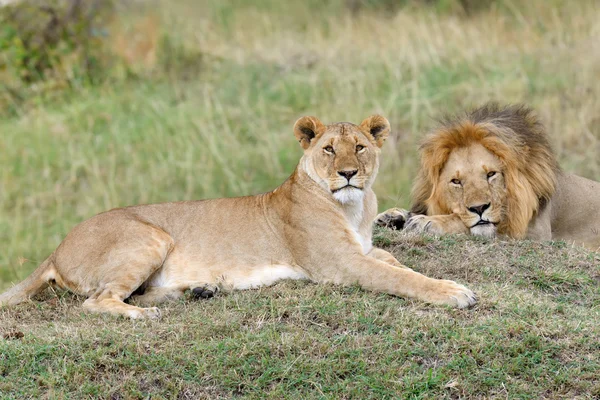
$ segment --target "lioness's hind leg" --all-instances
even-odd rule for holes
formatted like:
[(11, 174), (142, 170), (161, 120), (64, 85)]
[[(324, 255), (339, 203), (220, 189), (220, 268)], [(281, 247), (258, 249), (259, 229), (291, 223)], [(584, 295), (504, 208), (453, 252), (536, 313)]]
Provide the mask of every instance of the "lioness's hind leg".
[(83, 303), (83, 307), (91, 311), (96, 312), (110, 313), (125, 316), (133, 319), (146, 318), (156, 318), (160, 317), (160, 313), (159, 309), (155, 307), (147, 308), (142, 308), (130, 305), (123, 302), (119, 295), (112, 295), (115, 297), (101, 298), (103, 299), (89, 298)]
[(171, 300), (175, 300), (183, 296), (183, 292), (180, 288), (174, 287), (148, 287), (144, 293), (140, 295), (132, 296), (132, 302), (136, 304), (143, 305), (150, 305), (162, 303)]
[(193, 288), (192, 291), (193, 296), (196, 298), (206, 299), (214, 297), (214, 295), (218, 292), (218, 288), (216, 285), (212, 284), (206, 284), (204, 285), (198, 286)]
[(127, 259), (121, 260), (123, 264), (111, 270), (107, 277), (110, 276), (110, 280), (103, 283), (98, 290), (87, 299), (83, 305), (86, 309), (96, 312), (103, 312), (126, 316), (133, 319), (149, 317), (150, 318), (156, 318), (160, 316), (159, 310), (155, 307), (149, 308), (141, 308), (122, 302), (127, 298), (138, 288), (163, 264), (166, 253), (162, 256), (158, 256), (155, 251), (148, 251), (145, 255), (132, 251), (127, 254)]
[(111, 270), (107, 277), (110, 276), (110, 280), (101, 285), (99, 289), (84, 302), (83, 307), (91, 311), (98, 312), (103, 312), (126, 316), (134, 319), (147, 317), (152, 318), (156, 318), (160, 316), (159, 312), (157, 308), (141, 308), (122, 302), (127, 298), (149, 278), (164, 262), (164, 257), (159, 257), (151, 250), (145, 255), (134, 252), (127, 253), (127, 259), (121, 261), (124, 263), (118, 267)]
[(165, 232), (156, 227), (145, 224), (136, 226), (135, 230), (131, 229), (128, 241), (119, 241), (107, 250), (104, 264), (95, 268), (94, 274), (78, 274), (78, 284), (86, 284), (86, 278), (95, 289), (84, 303), (84, 308), (94, 312), (103, 312), (126, 316), (132, 318), (155, 318), (160, 316), (158, 308), (142, 308), (127, 304), (123, 300), (127, 298), (156, 272), (164, 263), (174, 245), (173, 239)]

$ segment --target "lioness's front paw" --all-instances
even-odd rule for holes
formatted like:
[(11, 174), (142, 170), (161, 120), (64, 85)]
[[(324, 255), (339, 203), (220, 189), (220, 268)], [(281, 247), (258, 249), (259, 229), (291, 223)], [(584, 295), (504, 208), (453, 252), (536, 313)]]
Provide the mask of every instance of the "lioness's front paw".
[(131, 319), (142, 319), (146, 318), (153, 319), (159, 319), (161, 316), (160, 310), (156, 307), (152, 307), (148, 308), (138, 308), (130, 311), (128, 314)]
[(464, 308), (472, 306), (477, 302), (477, 298), (473, 291), (462, 285), (450, 280), (434, 280), (434, 285), (427, 295), (425, 300), (431, 303), (438, 304), (444, 304), (460, 308)]
[(410, 231), (421, 233), (427, 233), (435, 235), (441, 235), (445, 233), (442, 224), (433, 217), (428, 216), (418, 214), (420, 215), (411, 215), (407, 220), (404, 229)]
[(410, 218), (411, 214), (408, 210), (396, 208), (392, 208), (382, 213), (378, 214), (374, 221), (375, 225), (389, 228), (398, 230), (402, 230), (404, 228), (406, 221)]

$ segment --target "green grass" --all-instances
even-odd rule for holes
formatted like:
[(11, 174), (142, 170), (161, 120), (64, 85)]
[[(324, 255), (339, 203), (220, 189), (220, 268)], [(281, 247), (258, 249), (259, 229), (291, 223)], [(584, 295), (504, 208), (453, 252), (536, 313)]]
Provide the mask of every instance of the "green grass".
[[(293, 122), (302, 115), (316, 115), (325, 122), (346, 121), (358, 123), (374, 112), (387, 116), (393, 131), (383, 150), (382, 164), (375, 188), (382, 209), (408, 205), (410, 185), (418, 167), (417, 143), (439, 116), (487, 101), (527, 102), (539, 110), (563, 169), (600, 181), (600, 54), (597, 37), (600, 8), (592, 0), (511, 2), (466, 16), (417, 5), (384, 12), (370, 6), (353, 13), (343, 1), (287, 3), (272, 1), (165, 1), (132, 16), (135, 10), (122, 11), (129, 30), (141, 29), (134, 22), (152, 13), (158, 22), (139, 35), (167, 37), (169, 45), (157, 45), (154, 65), (137, 53), (125, 63), (132, 72), (119, 74), (99, 85), (76, 84), (62, 91), (31, 89), (34, 94), (0, 109), (0, 291), (23, 278), (51, 253), (75, 224), (101, 211), (131, 204), (252, 194), (273, 189), (291, 173), (302, 152), (292, 134)], [(399, 237), (378, 231), (375, 238), (413, 268), (434, 276), (455, 279), (474, 287), (483, 300), (474, 310), (456, 311), (350, 289), (289, 282), (269, 289), (232, 294), (202, 303), (187, 300), (164, 307), (161, 321), (135, 322), (81, 313), (81, 297), (45, 295), (48, 301), (0, 311), (0, 333), (24, 333), (22, 338), (0, 340), (0, 392), (13, 397), (111, 397), (116, 398), (177, 397), (372, 397), (438, 398), (442, 397), (587, 398), (599, 397), (599, 257), (560, 243), (490, 242), (453, 237), (443, 239)], [(107, 39), (117, 55), (127, 53), (115, 27)], [(11, 97), (0, 91), (0, 102)]]
[(83, 299), (64, 292), (44, 294), (39, 301), (0, 311), (0, 370), (0, 392), (19, 398), (194, 398), (436, 398), (597, 398), (600, 394), (600, 289), (600, 256), (559, 244), (478, 240), (465, 237), (436, 238), (411, 236), (383, 230), (376, 232), (376, 243), (382, 243), (406, 264), (423, 273), (466, 283), (479, 294), (480, 302), (472, 309), (458, 310), (347, 288), (303, 282), (285, 282), (270, 288), (220, 295), (208, 301), (183, 300), (161, 306), (163, 317), (157, 321), (131, 321), (121, 318), (83, 313), (81, 306)]

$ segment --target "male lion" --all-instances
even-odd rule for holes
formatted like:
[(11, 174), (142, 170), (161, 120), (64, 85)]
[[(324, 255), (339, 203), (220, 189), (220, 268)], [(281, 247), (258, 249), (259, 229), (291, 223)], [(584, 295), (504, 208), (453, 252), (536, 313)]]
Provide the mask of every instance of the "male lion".
[(159, 316), (158, 308), (141, 308), (123, 302), (132, 295), (133, 304), (150, 305), (179, 297), (189, 288), (207, 298), (218, 289), (248, 289), (272, 284), (280, 279), (303, 279), (347, 285), (358, 284), (365, 289), (424, 300), (433, 303), (465, 307), (475, 303), (475, 296), (469, 289), (452, 281), (432, 279), (402, 266), (390, 253), (372, 246), (372, 222), (377, 210), (376, 197), (371, 187), (378, 170), (380, 149), (389, 132), (389, 123), (383, 116), (371, 116), (357, 126), (346, 122), (325, 126), (316, 117), (302, 117), (294, 125), (294, 133), (305, 152), (293, 174), (280, 186), (271, 192), (249, 197), (145, 205), (116, 209), (97, 215), (75, 227), (55, 251), (24, 281), (0, 296), (0, 304), (10, 305), (22, 302), (52, 283), (89, 297), (82, 305), (90, 311), (119, 314), (134, 318)]
[(413, 205), (411, 211), (391, 209), (377, 216), (375, 224), (392, 226), (437, 234), (466, 233), (491, 237), (501, 233), (513, 238), (527, 238), (541, 240), (563, 240), (584, 245), (596, 251), (600, 246), (600, 183), (560, 171), (543, 127), (531, 109), (523, 105), (501, 107), (493, 102), (460, 116), (445, 119), (435, 131), (425, 138), (421, 146), (421, 167), (412, 190)]

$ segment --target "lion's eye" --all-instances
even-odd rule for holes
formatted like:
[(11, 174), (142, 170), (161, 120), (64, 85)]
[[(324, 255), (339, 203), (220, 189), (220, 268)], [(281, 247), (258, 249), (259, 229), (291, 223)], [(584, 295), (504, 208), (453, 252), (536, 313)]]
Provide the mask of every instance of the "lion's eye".
[(326, 153), (331, 154), (335, 153), (334, 152), (334, 150), (332, 146), (327, 146), (323, 149)]
[(365, 146), (359, 145), (357, 145), (356, 148), (356, 152), (360, 152), (365, 149)]
[(461, 181), (458, 179), (452, 179), (451, 182), (452, 184), (459, 185), (461, 184)]
[(496, 172), (495, 171), (491, 171), (487, 173), (487, 177), (488, 179), (496, 175)]

